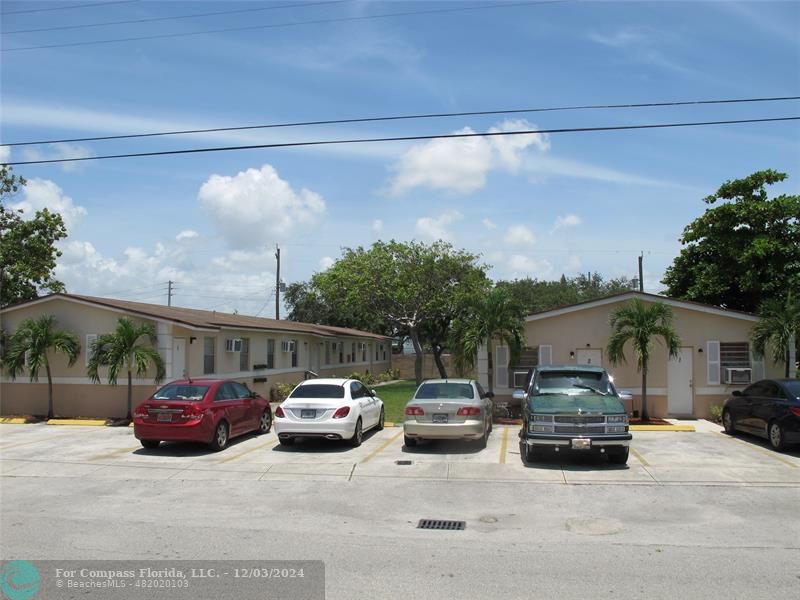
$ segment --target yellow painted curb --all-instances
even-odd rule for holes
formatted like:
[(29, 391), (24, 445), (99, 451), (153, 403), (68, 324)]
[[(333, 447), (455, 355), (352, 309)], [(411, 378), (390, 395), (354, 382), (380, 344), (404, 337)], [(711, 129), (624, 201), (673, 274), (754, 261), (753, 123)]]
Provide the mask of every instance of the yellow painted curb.
[(400, 425), (393, 422), (391, 422), (385, 421), (384, 424), (385, 427), (391, 427), (400, 426)]
[(47, 425), (66, 425), (89, 426), (103, 426), (106, 424), (106, 420), (102, 419), (51, 419), (47, 421)]
[(695, 427), (691, 425), (672, 425), (668, 426), (654, 425), (632, 425), (628, 428), (632, 431), (659, 431), (682, 432), (695, 432)]
[(28, 424), (28, 422), (25, 418), (15, 417), (5, 417), (0, 419), (0, 424)]

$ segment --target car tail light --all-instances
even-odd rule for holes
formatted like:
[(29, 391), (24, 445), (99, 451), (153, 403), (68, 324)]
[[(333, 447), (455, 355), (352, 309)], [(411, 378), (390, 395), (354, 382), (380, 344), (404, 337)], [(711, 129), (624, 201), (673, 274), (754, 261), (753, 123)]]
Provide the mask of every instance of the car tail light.
[(790, 407), (790, 411), (796, 416), (800, 417), (800, 407)]
[(461, 407), (457, 412), (457, 416), (476, 416), (480, 414), (480, 408), (476, 407)]
[(134, 415), (133, 413), (134, 418), (143, 419), (147, 418), (149, 415), (149, 413), (146, 406), (138, 406), (134, 411)]
[(423, 409), (418, 406), (408, 406), (405, 410), (405, 414), (411, 416), (422, 416), (425, 414)]
[(199, 420), (203, 418), (204, 414), (203, 410), (198, 407), (193, 406), (185, 409), (180, 417), (186, 420)]
[(344, 418), (348, 416), (350, 411), (350, 407), (346, 406), (343, 406), (336, 410), (333, 415), (332, 418), (336, 419), (337, 418)]
[(284, 418), (285, 416), (285, 414), (283, 410), (280, 406), (278, 406), (275, 411), (275, 417), (280, 418)]

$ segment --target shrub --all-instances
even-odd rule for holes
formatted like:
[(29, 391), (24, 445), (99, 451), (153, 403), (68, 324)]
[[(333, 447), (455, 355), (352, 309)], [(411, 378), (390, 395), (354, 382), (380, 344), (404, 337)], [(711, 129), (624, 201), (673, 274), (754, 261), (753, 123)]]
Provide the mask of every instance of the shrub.
[(722, 410), (723, 412), (722, 406), (718, 405), (710, 405), (710, 413), (711, 419), (715, 422), (721, 422), (722, 414)]
[(297, 384), (293, 383), (275, 383), (270, 390), (270, 402), (283, 402), (288, 396)]

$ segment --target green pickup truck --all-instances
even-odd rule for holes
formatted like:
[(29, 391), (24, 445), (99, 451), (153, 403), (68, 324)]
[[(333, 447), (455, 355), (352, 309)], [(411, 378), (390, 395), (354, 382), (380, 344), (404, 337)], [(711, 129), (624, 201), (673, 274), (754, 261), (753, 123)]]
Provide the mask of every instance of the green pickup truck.
[(522, 403), (523, 424), (520, 436), (524, 445), (526, 462), (535, 462), (544, 450), (584, 452), (594, 452), (608, 455), (610, 463), (627, 464), (631, 436), (629, 429), (628, 415), (606, 370), (601, 367), (585, 365), (548, 365), (534, 368), (526, 390), (519, 389), (514, 391), (514, 398)]

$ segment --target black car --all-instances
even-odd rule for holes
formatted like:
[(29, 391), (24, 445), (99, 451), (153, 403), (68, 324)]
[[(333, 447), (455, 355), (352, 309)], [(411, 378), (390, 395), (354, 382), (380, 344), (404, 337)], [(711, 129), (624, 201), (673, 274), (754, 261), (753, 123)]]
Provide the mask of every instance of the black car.
[(752, 384), (742, 391), (735, 390), (725, 403), (722, 416), (724, 429), (729, 435), (738, 431), (750, 433), (767, 438), (774, 450), (782, 451), (790, 444), (800, 443), (800, 379), (767, 379)]

